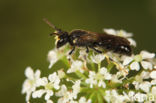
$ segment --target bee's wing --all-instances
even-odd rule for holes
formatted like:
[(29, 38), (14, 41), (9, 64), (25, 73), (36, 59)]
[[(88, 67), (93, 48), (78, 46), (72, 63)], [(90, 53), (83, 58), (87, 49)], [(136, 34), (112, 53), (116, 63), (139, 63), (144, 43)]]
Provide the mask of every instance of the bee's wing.
[(126, 38), (118, 36), (105, 34), (99, 34), (99, 38), (100, 40), (98, 41), (104, 44), (108, 44), (117, 45), (115, 46), (120, 45), (130, 45), (130, 43)]
[(88, 32), (84, 35), (80, 36), (80, 39), (84, 41), (93, 42), (95, 42), (99, 40), (99, 34), (97, 33), (92, 32)]

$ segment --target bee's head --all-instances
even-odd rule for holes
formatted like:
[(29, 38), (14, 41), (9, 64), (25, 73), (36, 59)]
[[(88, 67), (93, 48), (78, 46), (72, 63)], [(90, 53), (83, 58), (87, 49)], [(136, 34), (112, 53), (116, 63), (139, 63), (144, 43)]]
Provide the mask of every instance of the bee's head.
[(56, 35), (56, 47), (59, 48), (66, 44), (67, 43), (69, 39), (68, 40), (69, 35), (68, 37), (68, 32), (62, 31), (62, 30), (57, 28), (56, 26), (51, 23), (46, 19), (43, 19), (48, 25), (54, 29), (55, 29), (55, 32), (50, 34), (52, 37), (52, 35)]
[(59, 48), (66, 44), (69, 40), (68, 37), (69, 37), (67, 32), (62, 32), (61, 34), (57, 35), (56, 42), (56, 47)]

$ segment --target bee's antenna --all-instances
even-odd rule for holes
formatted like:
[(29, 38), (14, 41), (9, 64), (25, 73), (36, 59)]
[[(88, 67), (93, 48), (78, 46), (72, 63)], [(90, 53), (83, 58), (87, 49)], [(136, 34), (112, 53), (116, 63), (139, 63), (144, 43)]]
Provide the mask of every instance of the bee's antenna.
[[(57, 32), (61, 32), (61, 30), (59, 29), (53, 24), (45, 18), (42, 20), (52, 28), (56, 30)], [(51, 33), (50, 35), (57, 34), (55, 35), (60, 35), (56, 33)]]

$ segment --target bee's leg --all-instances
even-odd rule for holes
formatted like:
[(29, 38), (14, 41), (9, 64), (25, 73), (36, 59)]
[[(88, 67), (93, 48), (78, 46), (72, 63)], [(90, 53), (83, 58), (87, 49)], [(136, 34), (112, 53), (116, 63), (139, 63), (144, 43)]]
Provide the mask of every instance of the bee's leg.
[(86, 48), (87, 49), (86, 52), (89, 53), (89, 49), (87, 45)]
[(75, 49), (75, 45), (69, 53), (70, 56), (74, 51)]
[(94, 48), (95, 47), (90, 47), (90, 48), (99, 53), (101, 53), (103, 52)]

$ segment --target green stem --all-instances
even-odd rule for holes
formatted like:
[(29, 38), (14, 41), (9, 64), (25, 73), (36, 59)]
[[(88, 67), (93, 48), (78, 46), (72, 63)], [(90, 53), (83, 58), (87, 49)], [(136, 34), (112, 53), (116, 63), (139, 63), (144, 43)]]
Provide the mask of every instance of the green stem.
[(81, 78), (86, 79), (86, 76), (82, 73), (79, 71), (77, 71), (75, 72), (77, 76)]
[(69, 68), (70, 67), (69, 62), (66, 57), (62, 57), (64, 58), (61, 58), (61, 61)]
[(93, 71), (97, 70), (95, 69), (95, 65), (92, 61), (91, 63), (91, 67)]
[(100, 72), (101, 67), (101, 63), (98, 63), (98, 72)]

